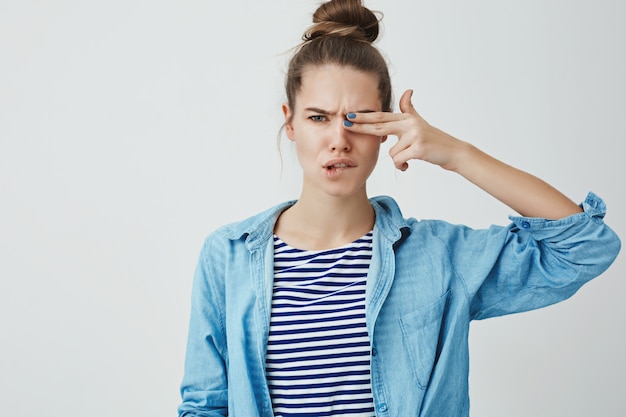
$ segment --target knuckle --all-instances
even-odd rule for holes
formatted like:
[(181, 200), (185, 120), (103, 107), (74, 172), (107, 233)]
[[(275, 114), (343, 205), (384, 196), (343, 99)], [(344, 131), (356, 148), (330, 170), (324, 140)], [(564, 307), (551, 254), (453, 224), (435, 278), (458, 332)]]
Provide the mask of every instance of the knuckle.
[(397, 156), (398, 155), (394, 155), (393, 157), (392, 155), (392, 160), (396, 168), (401, 168), (405, 161)]
[(423, 159), (425, 152), (424, 147), (419, 144), (415, 143), (411, 148), (411, 154), (412, 158), (417, 159)]

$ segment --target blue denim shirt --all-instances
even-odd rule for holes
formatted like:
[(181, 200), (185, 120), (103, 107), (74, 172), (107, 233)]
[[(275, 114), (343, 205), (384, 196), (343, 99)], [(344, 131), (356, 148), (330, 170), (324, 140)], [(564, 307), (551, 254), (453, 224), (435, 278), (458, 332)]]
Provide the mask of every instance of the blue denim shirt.
[[(366, 321), (371, 344), (371, 379), (376, 415), (380, 417), (461, 417), (469, 415), (468, 377), (469, 373), (468, 333), (470, 321), (535, 309), (561, 301), (573, 295), (582, 285), (608, 268), (620, 250), (620, 239), (603, 221), (605, 206), (601, 199), (590, 192), (582, 206), (583, 212), (558, 220), (518, 217), (510, 217), (512, 224), (479, 230), (435, 220), (421, 221), (403, 217), (394, 200), (384, 196), (370, 199), (376, 214), (373, 254), (366, 289)], [(239, 223), (223, 227), (208, 236), (201, 252), (193, 283), (191, 315), (179, 416), (203, 416), (268, 417), (273, 415), (265, 374), (265, 354), (268, 335), (273, 281), (273, 229), (279, 213), (294, 202), (287, 202)]]

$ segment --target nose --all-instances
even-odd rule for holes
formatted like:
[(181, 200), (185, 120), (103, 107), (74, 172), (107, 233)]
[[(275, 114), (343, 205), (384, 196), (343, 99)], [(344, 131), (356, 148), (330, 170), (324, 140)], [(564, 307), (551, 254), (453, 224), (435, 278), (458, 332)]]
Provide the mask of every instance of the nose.
[(343, 152), (348, 152), (351, 150), (350, 133), (349, 131), (345, 129), (343, 124), (344, 118), (337, 117), (333, 122), (333, 128), (331, 134), (331, 139), (329, 145), (331, 151), (336, 152), (338, 151)]

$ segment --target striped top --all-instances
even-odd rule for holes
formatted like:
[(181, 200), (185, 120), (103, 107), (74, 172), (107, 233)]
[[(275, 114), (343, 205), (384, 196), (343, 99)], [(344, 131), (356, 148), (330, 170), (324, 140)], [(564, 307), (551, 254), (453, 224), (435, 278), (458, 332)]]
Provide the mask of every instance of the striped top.
[(374, 416), (374, 411), (370, 377), (370, 347), (365, 318), (365, 298), (366, 278), (372, 256), (372, 232), (355, 241), (336, 249), (317, 251), (309, 251), (293, 248), (274, 236), (274, 271), (275, 275), (266, 364), (266, 374), (275, 415), (279, 417)]

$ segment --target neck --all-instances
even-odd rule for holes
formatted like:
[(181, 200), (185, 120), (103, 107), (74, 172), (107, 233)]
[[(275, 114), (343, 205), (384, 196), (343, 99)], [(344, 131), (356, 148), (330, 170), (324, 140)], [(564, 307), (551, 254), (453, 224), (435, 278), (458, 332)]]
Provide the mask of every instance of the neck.
[(329, 195), (317, 196), (311, 196), (303, 193), (297, 203), (282, 214), (275, 227), (275, 232), (282, 240), (295, 247), (312, 250), (319, 249), (327, 249), (340, 246), (358, 239), (373, 228), (375, 219), (374, 211), (369, 202), (366, 193), (362, 192), (351, 196), (334, 197)]

